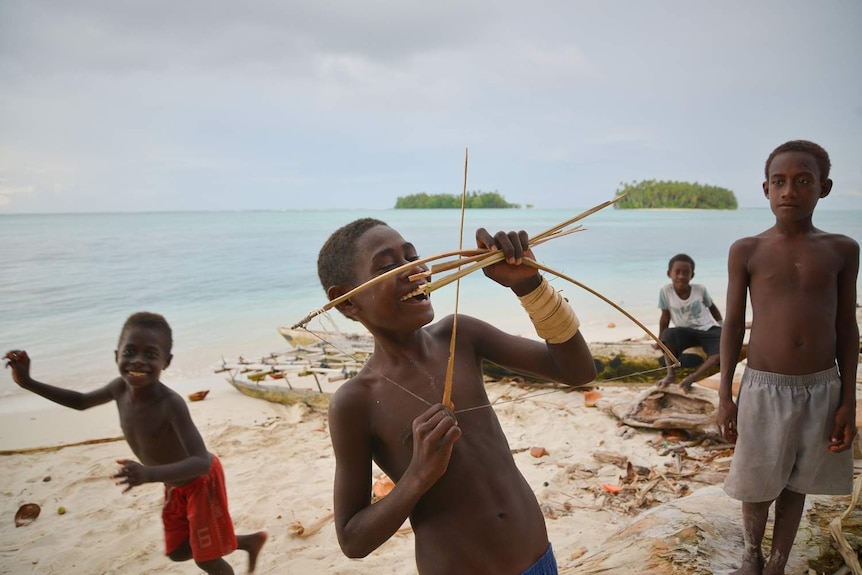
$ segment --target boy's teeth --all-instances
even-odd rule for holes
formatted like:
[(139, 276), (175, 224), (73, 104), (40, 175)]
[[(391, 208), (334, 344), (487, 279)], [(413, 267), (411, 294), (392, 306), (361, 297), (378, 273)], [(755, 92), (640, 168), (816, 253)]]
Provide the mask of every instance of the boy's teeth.
[(406, 301), (406, 300), (416, 296), (424, 293), (424, 288), (420, 287), (402, 297), (400, 301)]

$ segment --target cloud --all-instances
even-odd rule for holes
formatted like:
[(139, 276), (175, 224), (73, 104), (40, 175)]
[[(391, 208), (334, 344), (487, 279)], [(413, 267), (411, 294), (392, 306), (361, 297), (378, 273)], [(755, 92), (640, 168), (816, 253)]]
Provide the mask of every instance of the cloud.
[[(0, 6), (0, 178), (32, 190), (4, 210), (193, 209), (197, 204), (240, 209), (274, 206), (319, 207), (327, 194), (336, 194), (344, 207), (389, 207), (396, 196), (419, 192), (450, 192), (459, 187), (463, 148), (471, 148), (471, 189), (497, 189), (510, 200), (544, 207), (587, 206), (607, 198), (618, 182), (646, 178), (699, 180), (741, 191), (758, 187), (763, 158), (780, 141), (802, 137), (824, 142), (847, 185), (859, 190), (862, 170), (854, 155), (862, 145), (858, 97), (862, 90), (862, 41), (853, 24), (862, 18), (862, 4), (844, 2), (826, 9), (797, 0), (711, 4), (672, 1), (658, 7), (633, 0), (619, 3), (548, 1), (529, 6), (510, 0), (434, 3), (255, 0), (240, 4), (223, 0), (82, 2), (5, 0)], [(829, 106), (823, 105), (823, 87), (829, 87)], [(786, 42), (797, 35), (806, 42)]]

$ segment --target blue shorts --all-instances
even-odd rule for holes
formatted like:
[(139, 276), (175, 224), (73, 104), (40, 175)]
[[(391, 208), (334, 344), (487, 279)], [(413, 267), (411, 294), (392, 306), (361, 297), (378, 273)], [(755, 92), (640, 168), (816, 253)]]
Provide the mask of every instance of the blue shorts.
[(520, 575), (558, 575), (557, 563), (553, 551), (552, 545), (549, 543), (548, 547), (543, 556), (538, 559), (535, 563)]

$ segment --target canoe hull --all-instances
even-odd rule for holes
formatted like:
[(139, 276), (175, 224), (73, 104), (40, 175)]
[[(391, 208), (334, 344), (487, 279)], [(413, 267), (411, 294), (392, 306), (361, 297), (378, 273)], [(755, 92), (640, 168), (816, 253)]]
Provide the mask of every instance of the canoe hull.
[(331, 394), (307, 389), (292, 389), (283, 385), (268, 385), (245, 381), (235, 378), (226, 379), (232, 386), (245, 395), (255, 398), (286, 405), (304, 404), (314, 409), (324, 410), (328, 409)]

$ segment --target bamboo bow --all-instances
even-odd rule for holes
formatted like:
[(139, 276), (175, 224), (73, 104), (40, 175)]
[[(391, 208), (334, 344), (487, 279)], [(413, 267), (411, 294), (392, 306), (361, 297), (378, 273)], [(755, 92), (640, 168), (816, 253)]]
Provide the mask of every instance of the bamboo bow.
[[(428, 271), (408, 276), (411, 281), (424, 277), (434, 276), (438, 277), (423, 286), (426, 294), (458, 281), (469, 274), (500, 261), (504, 258), (503, 252), (477, 248), (464, 251), (459, 242), (459, 249), (430, 256), (413, 261), (386, 272), (360, 285), (346, 293), (330, 301), (321, 308), (312, 311), (301, 320), (293, 325), (291, 329), (303, 328), (314, 318), (322, 314), (357, 294), (409, 269), (440, 260), (448, 260), (432, 266)], [(614, 308), (634, 323), (654, 341), (669, 359), (668, 364), (678, 368), (681, 364), (678, 359), (652, 331), (626, 310), (598, 291), (567, 275), (529, 258), (524, 258), (524, 263), (568, 281), (595, 296)], [(548, 241), (584, 230), (583, 226), (569, 227), (580, 220), (617, 202), (624, 196), (620, 195), (611, 200), (603, 202), (530, 238), (528, 247), (532, 248)], [(457, 319), (457, 311), (458, 293), (456, 292), (455, 322), (453, 328), (443, 399), (442, 403), (451, 409), (451, 392)], [(463, 237), (464, 204), (466, 193), (467, 158), (465, 154), (465, 180), (462, 204), (461, 236)], [(454, 269), (455, 271), (441, 278), (439, 275)], [(456, 282), (456, 289), (460, 289), (460, 284)]]

